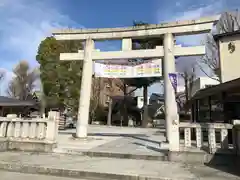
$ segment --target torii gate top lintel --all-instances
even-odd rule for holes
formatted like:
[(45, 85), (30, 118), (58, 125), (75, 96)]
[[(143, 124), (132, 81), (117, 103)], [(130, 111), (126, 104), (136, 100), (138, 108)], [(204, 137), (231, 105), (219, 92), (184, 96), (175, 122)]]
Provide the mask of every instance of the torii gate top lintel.
[(190, 35), (195, 34), (208, 33), (212, 28), (213, 24), (217, 22), (219, 18), (219, 14), (215, 16), (205, 17), (200, 19), (192, 20), (179, 21), (167, 23), (155, 24), (144, 26), (133, 27), (133, 26), (129, 27), (111, 28), (107, 28), (85, 29), (70, 29), (54, 30), (52, 33), (57, 40), (85, 40), (89, 38), (96, 40), (120, 39), (125, 38), (142, 38), (147, 36), (156, 37), (167, 33), (171, 33), (176, 36), (181, 35)]

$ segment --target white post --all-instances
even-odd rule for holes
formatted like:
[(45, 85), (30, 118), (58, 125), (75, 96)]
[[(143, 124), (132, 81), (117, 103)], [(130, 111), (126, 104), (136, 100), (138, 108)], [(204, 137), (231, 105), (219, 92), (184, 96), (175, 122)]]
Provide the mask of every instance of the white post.
[(130, 38), (125, 38), (123, 39), (122, 40), (122, 50), (125, 51), (132, 50), (132, 39)]
[(79, 104), (78, 117), (76, 131), (76, 138), (86, 138), (87, 136), (87, 129), (89, 118), (89, 113), (90, 101), (91, 91), (92, 77), (93, 69), (92, 64), (93, 66), (92, 59), (92, 52), (94, 49), (94, 41), (91, 39), (87, 39), (86, 41), (84, 53), (83, 68), (81, 84), (80, 99)]
[(234, 148), (237, 155), (240, 155), (240, 120), (233, 120), (233, 148)]
[(175, 92), (169, 78), (169, 73), (175, 73), (175, 67), (174, 46), (174, 38), (172, 34), (168, 33), (164, 35), (164, 59), (163, 64), (164, 70), (163, 68), (164, 78), (164, 86), (165, 106), (165, 111), (166, 131), (167, 139), (169, 143), (170, 152), (171, 151), (179, 151), (179, 119), (177, 109), (177, 104), (175, 98)]
[(49, 112), (48, 113), (48, 119), (47, 124), (46, 139), (49, 141), (56, 141), (56, 140), (58, 133), (58, 125), (60, 117), (60, 113), (56, 111), (51, 111)]

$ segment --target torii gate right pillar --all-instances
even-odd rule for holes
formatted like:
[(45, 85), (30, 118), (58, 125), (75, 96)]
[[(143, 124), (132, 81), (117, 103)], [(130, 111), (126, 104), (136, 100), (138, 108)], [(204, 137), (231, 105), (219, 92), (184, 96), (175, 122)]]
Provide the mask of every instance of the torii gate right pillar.
[(178, 151), (179, 147), (179, 119), (176, 100), (175, 97), (175, 92), (170, 80), (169, 75), (169, 73), (175, 73), (175, 67), (174, 46), (174, 38), (172, 34), (168, 33), (164, 35), (164, 50), (163, 71), (164, 81), (165, 111), (166, 131), (167, 139), (169, 143), (169, 149), (174, 151)]

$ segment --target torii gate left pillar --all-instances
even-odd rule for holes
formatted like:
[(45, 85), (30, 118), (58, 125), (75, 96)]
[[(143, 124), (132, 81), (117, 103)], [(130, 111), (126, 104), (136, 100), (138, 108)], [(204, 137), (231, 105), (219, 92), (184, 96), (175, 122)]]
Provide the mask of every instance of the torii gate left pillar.
[(92, 53), (94, 49), (94, 41), (91, 39), (87, 39), (85, 43), (84, 55), (83, 66), (82, 76), (81, 85), (78, 113), (78, 118), (76, 128), (76, 138), (86, 138), (87, 136), (87, 131), (89, 119), (89, 114), (91, 90), (92, 79), (93, 69)]

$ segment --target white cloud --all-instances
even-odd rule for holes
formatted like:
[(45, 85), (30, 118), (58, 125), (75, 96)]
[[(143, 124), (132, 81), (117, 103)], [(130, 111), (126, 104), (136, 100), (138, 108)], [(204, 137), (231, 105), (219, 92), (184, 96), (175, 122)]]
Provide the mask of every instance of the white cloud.
[(12, 79), (14, 77), (14, 73), (13, 72), (8, 70), (4, 68), (0, 68), (0, 73), (3, 73), (4, 75), (4, 79)]
[(29, 1), (19, 0), (17, 1), (15, 0), (10, 3), (6, 3), (1, 9), (0, 18), (0, 26), (1, 38), (0, 49), (8, 51), (11, 50), (11, 53), (16, 53), (15, 58), (25, 59), (31, 62), (31, 64), (36, 65), (34, 61), (37, 49), (40, 42), (47, 36), (51, 35), (51, 30), (54, 28), (65, 27), (70, 24), (77, 25), (69, 17), (60, 13), (55, 9), (52, 8), (47, 4), (36, 1), (29, 4)]
[(0, 3), (0, 53), (3, 55), (0, 57), (1, 67), (6, 68), (10, 72), (13, 67), (21, 60), (27, 60), (33, 68), (38, 65), (35, 58), (38, 47), (41, 41), (47, 36), (51, 35), (51, 30), (57, 28), (61, 28), (70, 26), (79, 27), (83, 27), (73, 21), (67, 16), (61, 13), (56, 9), (51, 6), (50, 1), (37, 1), (15, 0), (1, 0)]
[(15, 76), (13, 72), (8, 70), (4, 68), (1, 68), (0, 66), (0, 73), (3, 73), (4, 75), (3, 79), (1, 80), (0, 81), (0, 95), (1, 95), (5, 94), (6, 88), (7, 90), (8, 83), (8, 81), (9, 83), (11, 79)]
[[(173, 12), (169, 12), (167, 13), (171, 16), (167, 16), (169, 17), (164, 21), (168, 22), (186, 20), (191, 20), (196, 19), (207, 16), (215, 15), (221, 13), (221, 12), (224, 8), (224, 2), (223, 0), (219, 0), (219, 1), (212, 2), (208, 2), (211, 4), (202, 4), (196, 7), (191, 7), (186, 10), (179, 11)], [(199, 35), (184, 36), (178, 37), (176, 38), (177, 42), (184, 43), (182, 44), (189, 45), (197, 45), (204, 44), (205, 40), (205, 35), (203, 34), (201, 34)], [(160, 23), (161, 13), (158, 14), (159, 18), (159, 21)], [(178, 4), (177, 2), (176, 6)]]
[(9, 1), (5, 0), (1, 0), (0, 3), (0, 8), (6, 5)]
[(174, 4), (178, 7), (182, 6), (181, 5), (181, 2), (178, 1)]
[(215, 14), (220, 12), (223, 8), (223, 1), (221, 0), (219, 1), (217, 1), (211, 4), (205, 5), (201, 5), (198, 7), (193, 7), (190, 9), (189, 10), (176, 13), (173, 17), (172, 17), (169, 19), (175, 21), (180, 20), (191, 20), (199, 18), (206, 16)]
[[(171, 21), (182, 20), (188, 20), (197, 19), (206, 16), (220, 14), (221, 12), (224, 8), (224, 2), (225, 1), (221, 0), (220, 1), (216, 1), (206, 5), (202, 5), (198, 7), (193, 7), (189, 10), (176, 13), (177, 14), (172, 17), (171, 16)], [(198, 35), (184, 36), (178, 37), (176, 38), (177, 42), (179, 42), (189, 46), (201, 45), (205, 44), (206, 34), (202, 34)], [(183, 57), (179, 59), (178, 64), (178, 71), (180, 71), (180, 72), (184, 70), (184, 68), (188, 68), (196, 64), (196, 61), (200, 61), (200, 57)], [(195, 66), (197, 73), (196, 71), (197, 76), (202, 76), (204, 75), (201, 70), (199, 70), (197, 66)], [(209, 68), (204, 66), (204, 68), (207, 72), (209, 71), (210, 72)], [(181, 83), (183, 83), (181, 79)]]

